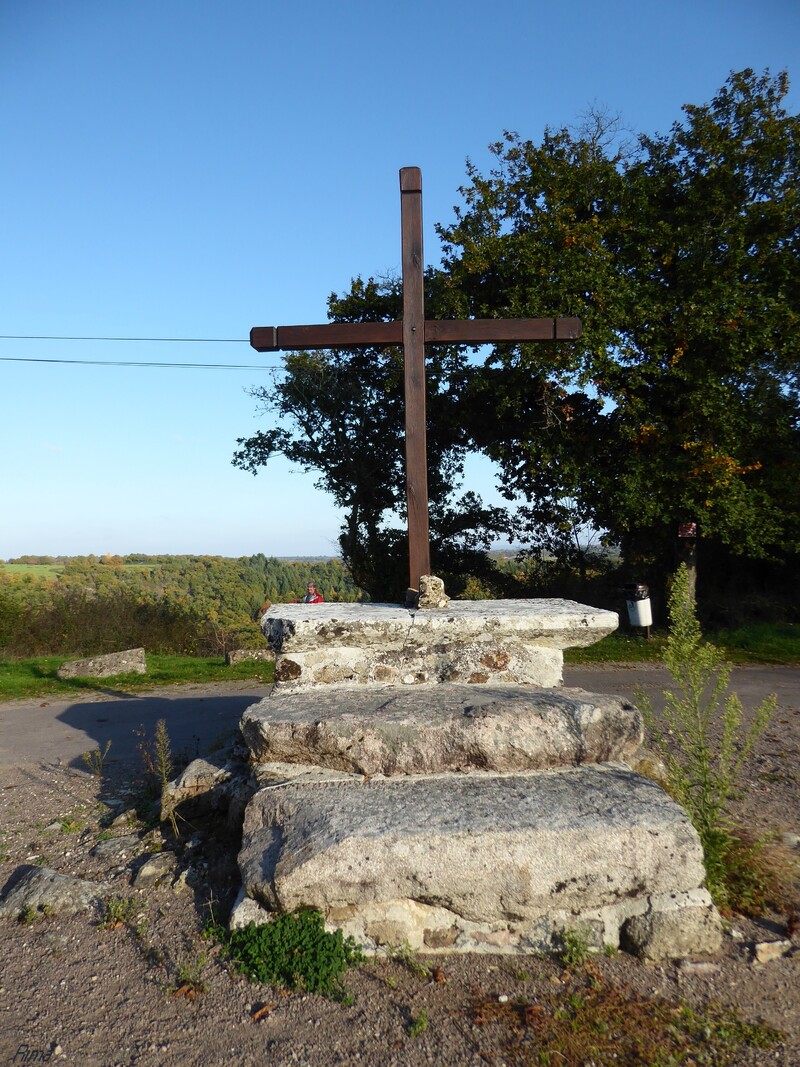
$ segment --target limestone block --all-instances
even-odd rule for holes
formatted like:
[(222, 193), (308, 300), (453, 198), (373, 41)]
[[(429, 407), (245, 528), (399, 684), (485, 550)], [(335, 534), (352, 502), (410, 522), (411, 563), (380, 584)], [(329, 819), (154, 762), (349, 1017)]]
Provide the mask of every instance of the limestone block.
[(491, 646), (501, 638), (510, 638), (525, 644), (549, 648), (581, 647), (592, 644), (617, 629), (618, 614), (561, 599), (523, 599), (499, 601), (451, 601), (446, 608), (421, 611), (390, 604), (327, 603), (314, 605), (298, 604), (274, 604), (262, 617), (262, 629), (274, 651), (287, 654), (318, 649), (325, 646), (338, 648), (392, 645), (397, 648), (418, 647), (477, 640)]
[(428, 689), (276, 693), (245, 710), (240, 729), (256, 762), (311, 764), (324, 768), (368, 775), (420, 774), (474, 769), (512, 771), (624, 760), (637, 751), (642, 739), (641, 714), (623, 698), (587, 693), (578, 689), (538, 690), (514, 686), (484, 687), (451, 685)]
[(145, 648), (138, 648), (125, 651), (92, 657), (80, 660), (66, 662), (59, 667), (56, 673), (59, 678), (88, 677), (105, 677), (127, 673), (146, 674)]
[(300, 689), (312, 686), (345, 687), (453, 683), (484, 684), (497, 682), (548, 687), (562, 683), (563, 648), (591, 644), (617, 628), (618, 615), (563, 600), (519, 600), (509, 601), (451, 602), (446, 608), (421, 610), (383, 604), (274, 605), (262, 618), (262, 629), (276, 655), (276, 685), (283, 689)]
[(370, 647), (362, 649), (348, 647), (323, 649), (278, 656), (275, 674), (276, 688), (291, 691), (323, 686), (332, 689), (350, 689), (363, 686), (381, 687), (392, 686), (413, 687), (445, 683), (479, 685), (493, 683), (550, 687), (562, 684), (563, 654), (560, 650), (531, 647), (508, 641), (501, 646), (491, 646), (482, 641), (460, 644), (451, 643), (425, 648)]
[(697, 888), (705, 877), (699, 840), (685, 813), (658, 786), (619, 764), (505, 775), (485, 773), (304, 784), (290, 783), (259, 791), (247, 806), (239, 863), (247, 895), (274, 909), (290, 911), (303, 905), (327, 910), (407, 899), (444, 908), (472, 923), (518, 923), (537, 920), (557, 910), (577, 915), (627, 900)]

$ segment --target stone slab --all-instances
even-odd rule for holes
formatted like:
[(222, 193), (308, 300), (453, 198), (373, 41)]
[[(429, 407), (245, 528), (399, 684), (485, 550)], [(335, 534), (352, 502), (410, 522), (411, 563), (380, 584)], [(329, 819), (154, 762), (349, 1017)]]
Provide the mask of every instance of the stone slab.
[(563, 648), (590, 645), (615, 630), (619, 622), (616, 613), (593, 608), (563, 599), (524, 600), (451, 602), (446, 608), (418, 610), (387, 604), (273, 605), (262, 618), (262, 629), (276, 656), (275, 680), (278, 688), (295, 690), (315, 686), (346, 688), (362, 686), (397, 686), (454, 683), (478, 684), (497, 683), (550, 687), (562, 684)]
[(66, 662), (59, 667), (56, 673), (59, 678), (88, 677), (108, 677), (128, 673), (147, 674), (145, 648), (138, 648), (72, 661)]
[(246, 808), (239, 864), (247, 895), (274, 910), (290, 911), (303, 906), (319, 907), (327, 916), (341, 909), (387, 905), (402, 899), (441, 909), (469, 923), (510, 925), (548, 922), (554, 913), (575, 916), (655, 896), (695, 890), (703, 884), (704, 872), (699, 839), (685, 812), (656, 785), (618, 763), (564, 770), (505, 774), (482, 773), (283, 784), (261, 789)]
[(262, 629), (275, 652), (311, 651), (323, 647), (362, 647), (370, 644), (426, 647), (432, 643), (502, 637), (513, 638), (525, 644), (551, 648), (580, 647), (594, 643), (618, 628), (618, 614), (562, 599), (520, 599), (492, 601), (451, 601), (446, 608), (419, 610), (388, 604), (325, 603), (316, 605), (296, 604), (273, 604), (262, 618)]
[(531, 770), (629, 759), (642, 743), (641, 713), (625, 699), (573, 690), (541, 690), (512, 686), (482, 687), (452, 685), (433, 688), (401, 690), (312, 691), (273, 694), (245, 711), (240, 727), (255, 762), (309, 764), (333, 770), (370, 775), (422, 774), (475, 769), (502, 771)]

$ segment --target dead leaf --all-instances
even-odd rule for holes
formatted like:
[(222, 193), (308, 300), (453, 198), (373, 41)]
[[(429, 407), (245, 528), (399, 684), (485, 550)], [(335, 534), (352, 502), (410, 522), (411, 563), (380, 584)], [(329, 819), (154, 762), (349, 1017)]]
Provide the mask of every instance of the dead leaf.
[(251, 1021), (255, 1023), (259, 1022), (266, 1017), (274, 1010), (275, 1006), (274, 1004), (264, 1004), (251, 1014)]

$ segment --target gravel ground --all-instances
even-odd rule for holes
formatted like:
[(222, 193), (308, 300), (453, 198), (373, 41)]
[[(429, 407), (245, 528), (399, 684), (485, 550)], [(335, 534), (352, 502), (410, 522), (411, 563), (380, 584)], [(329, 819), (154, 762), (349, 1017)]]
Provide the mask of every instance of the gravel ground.
[[(375, 959), (348, 973), (349, 1006), (319, 997), (252, 984), (231, 972), (218, 947), (200, 936), (210, 901), (223, 912), (236, 888), (236, 842), (221, 824), (199, 823), (179, 841), (133, 820), (132, 810), (142, 796), (142, 761), (106, 759), (100, 779), (72, 764), (32, 763), (0, 770), (0, 887), (21, 864), (40, 864), (81, 878), (110, 881), (113, 896), (132, 901), (129, 921), (110, 929), (99, 911), (74, 917), (40, 916), (28, 924), (0, 919), (0, 1063), (60, 1062), (80, 1065), (303, 1064), (457, 1065), (539, 1062), (513, 1049), (522, 1031), (510, 1029), (508, 1012), (490, 1010), (492, 1005), (541, 1002), (555, 990), (567, 996), (579, 979), (555, 961), (521, 956), (424, 956), (427, 976), (410, 960)], [(648, 965), (621, 953), (592, 961), (597, 975), (626, 989), (626, 996), (651, 996), (701, 1007), (711, 1002), (735, 1008), (747, 1021), (767, 1023), (785, 1033), (779, 1049), (742, 1051), (735, 1065), (778, 1064), (800, 1067), (800, 943), (768, 964), (753, 961), (753, 944), (789, 938), (788, 910), (753, 921), (732, 915), (719, 960)], [(736, 814), (759, 832), (769, 829), (785, 835), (770, 847), (785, 868), (790, 887), (800, 854), (792, 836), (800, 833), (800, 700), (790, 687), (781, 689), (778, 713), (745, 770), (746, 789), (736, 801)], [(167, 852), (169, 873), (160, 885), (132, 885), (143, 853)], [(622, 692), (641, 672), (616, 672), (595, 685), (597, 690)]]

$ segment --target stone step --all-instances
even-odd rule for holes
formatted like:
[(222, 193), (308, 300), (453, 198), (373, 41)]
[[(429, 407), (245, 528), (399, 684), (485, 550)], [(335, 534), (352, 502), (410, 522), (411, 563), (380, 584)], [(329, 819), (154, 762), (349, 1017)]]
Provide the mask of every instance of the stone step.
[(276, 686), (295, 689), (313, 686), (411, 685), (449, 683), (485, 684), (489, 682), (550, 686), (561, 684), (563, 648), (590, 645), (617, 629), (617, 614), (561, 599), (493, 601), (452, 601), (446, 608), (417, 610), (386, 604), (273, 605), (262, 618), (262, 629), (276, 655)]
[(616, 944), (628, 927), (639, 951), (655, 957), (713, 950), (719, 942), (719, 921), (702, 884), (704, 873), (699, 838), (684, 812), (658, 786), (618, 763), (562, 770), (507, 774), (477, 773), (454, 775), (288, 783), (260, 789), (246, 810), (239, 863), (247, 896), (272, 910), (289, 911), (305, 906), (321, 909), (328, 922), (356, 935), (367, 947), (408, 942), (412, 947), (472, 952), (481, 945), (521, 952), (543, 950), (559, 928), (586, 929), (596, 941)]
[(514, 686), (481, 687), (452, 685), (433, 688), (314, 691), (272, 695), (247, 709), (241, 721), (242, 732), (255, 762), (303, 763), (351, 773), (395, 775), (483, 769), (505, 772), (577, 765), (629, 759), (642, 743), (642, 725), (640, 712), (624, 698), (588, 693), (578, 689), (543, 690)]

